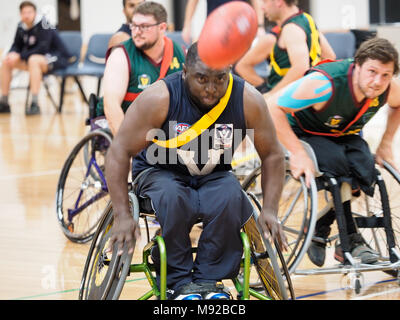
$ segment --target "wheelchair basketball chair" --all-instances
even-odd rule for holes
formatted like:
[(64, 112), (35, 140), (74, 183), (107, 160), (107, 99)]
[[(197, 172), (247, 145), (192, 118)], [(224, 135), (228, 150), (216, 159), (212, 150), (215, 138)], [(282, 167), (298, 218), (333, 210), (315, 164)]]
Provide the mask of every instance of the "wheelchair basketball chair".
[(112, 135), (108, 127), (106, 119), (102, 116), (96, 115), (96, 108), (98, 100), (96, 95), (91, 94), (89, 101), (89, 116), (86, 122), (90, 129), (88, 133), (77, 143), (70, 153), (64, 164), (59, 177), (56, 194), (56, 204), (57, 218), (66, 237), (74, 242), (80, 243), (84, 243), (92, 239), (107, 203), (109, 199), (108, 190), (105, 178), (104, 169), (105, 158), (106, 152), (112, 140)]
[[(400, 265), (399, 241), (400, 237), (400, 174), (391, 166), (385, 162), (383, 171), (376, 168), (377, 181), (373, 198), (362, 193), (359, 197), (352, 196), (350, 184), (344, 183), (340, 186), (335, 178), (318, 171), (317, 162), (313, 150), (306, 142), (301, 142), (312, 159), (317, 170), (316, 178), (312, 180), (308, 189), (302, 176), (298, 181), (292, 177), (289, 167), (289, 155), (286, 153), (286, 170), (285, 183), (280, 202), (279, 217), (289, 243), (289, 253), (284, 257), (290, 274), (299, 274), (303, 275), (340, 273), (346, 275), (353, 274), (351, 287), (358, 293), (361, 289), (362, 271), (383, 271), (397, 277), (400, 285), (400, 277), (398, 272)], [(312, 240), (330, 243), (339, 238), (343, 250), (344, 262), (334, 267), (311, 269), (298, 269)], [(342, 203), (351, 199), (352, 214), (357, 226), (368, 246), (379, 254), (379, 261), (374, 264), (362, 264), (350, 255), (350, 245), (347, 233), (343, 207)], [(333, 207), (335, 208), (338, 229), (338, 233), (325, 240), (314, 236), (316, 221)], [(243, 181), (242, 186), (244, 190), (252, 190), (257, 194), (261, 168), (257, 168)]]
[[(140, 263), (132, 263), (132, 259), (138, 259), (133, 253), (129, 254), (125, 249), (121, 256), (117, 256), (117, 249), (116, 244), (111, 253), (107, 250), (113, 227), (113, 208), (110, 201), (107, 206), (91, 245), (85, 265), (81, 282), (79, 294), (79, 299), (88, 300), (114, 300), (119, 298), (128, 275), (138, 273), (144, 273), (148, 282), (150, 289), (140, 296), (133, 299), (144, 300), (154, 298), (162, 300), (166, 299), (167, 252), (162, 236), (156, 230), (155, 235), (151, 238), (146, 218), (155, 216), (150, 203), (149, 199), (138, 198), (131, 187), (129, 193), (132, 214), (135, 220), (143, 219), (146, 227), (147, 243), (142, 250)], [(252, 218), (246, 223), (241, 232), (244, 253), (241, 264), (242, 271), (238, 277), (231, 279), (236, 290), (238, 299), (246, 300), (252, 297), (262, 300), (277, 300), (295, 298), (290, 276), (283, 257), (278, 246), (263, 237), (257, 224), (257, 219), (261, 206), (256, 197), (250, 193), (246, 194), (253, 205), (254, 211)], [(150, 260), (150, 253), (153, 248), (158, 248), (160, 255), (160, 282), (158, 286), (154, 276), (155, 266)], [(254, 278), (262, 285), (256, 288), (252, 288), (249, 281)], [(196, 254), (196, 248), (192, 248), (192, 253)], [(135, 184), (137, 177), (131, 186)]]

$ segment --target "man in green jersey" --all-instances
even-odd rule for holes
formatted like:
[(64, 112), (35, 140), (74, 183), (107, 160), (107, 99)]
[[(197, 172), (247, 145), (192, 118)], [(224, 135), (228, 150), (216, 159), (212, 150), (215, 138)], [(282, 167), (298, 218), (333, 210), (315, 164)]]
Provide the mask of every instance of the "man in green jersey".
[[(182, 47), (165, 36), (167, 25), (167, 14), (165, 9), (161, 4), (151, 1), (145, 1), (136, 7), (133, 15), (131, 24), (132, 38), (110, 49), (107, 55), (107, 61), (105, 70), (103, 83), (104, 87), (104, 113), (107, 119), (111, 132), (115, 135), (124, 117), (124, 113), (131, 104), (143, 90), (159, 79), (169, 74), (182, 70), (185, 55)], [(98, 104), (97, 114), (101, 114), (102, 110), (102, 103)]]
[[(376, 176), (374, 172), (375, 160), (379, 165), (384, 160), (394, 165), (392, 145), (394, 135), (400, 123), (400, 81), (392, 77), (399, 72), (398, 53), (391, 43), (385, 39), (375, 38), (364, 42), (355, 54), (355, 58), (342, 61), (323, 63), (311, 69), (305, 76), (286, 87), (267, 99), (267, 103), (276, 127), (279, 139), (290, 153), (290, 166), (292, 174), (296, 179), (304, 174), (308, 185), (316, 170), (312, 161), (300, 142), (300, 138), (311, 145), (316, 156), (319, 170), (336, 178), (340, 182), (349, 182), (355, 195), (360, 189), (369, 195), (373, 194), (373, 188)], [(376, 151), (374, 159), (365, 140), (358, 134), (364, 126), (386, 102), (389, 106), (386, 129)], [(377, 256), (364, 242), (357, 230), (351, 215), (350, 201), (345, 201), (343, 205), (350, 242), (351, 255), (360, 257), (363, 264), (377, 262)], [(317, 221), (315, 235), (326, 240), (330, 232), (330, 226), (336, 217), (333, 209)], [(312, 242), (308, 254), (313, 263), (321, 267), (324, 263), (326, 243)], [(335, 258), (341, 262), (340, 250), (336, 250)]]
[[(312, 17), (298, 8), (297, 4), (297, 0), (264, 0), (262, 3), (262, 8), (268, 20), (277, 24), (273, 31), (259, 38), (259, 40), (237, 64), (235, 68), (236, 72), (256, 87), (261, 92), (271, 94), (303, 76), (306, 71), (322, 59), (336, 59), (333, 50), (324, 36), (318, 30)], [(267, 58), (270, 60), (271, 71), (268, 77), (267, 82), (256, 74), (254, 66)]]

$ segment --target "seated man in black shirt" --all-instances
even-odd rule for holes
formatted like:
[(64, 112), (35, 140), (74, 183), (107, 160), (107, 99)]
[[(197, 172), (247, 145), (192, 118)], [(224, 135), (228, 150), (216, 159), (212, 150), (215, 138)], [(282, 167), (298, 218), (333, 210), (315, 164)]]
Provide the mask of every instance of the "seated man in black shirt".
[(31, 115), (40, 113), (40, 109), (38, 105), (38, 96), (43, 74), (56, 69), (67, 67), (70, 55), (55, 29), (43, 18), (41, 19), (37, 14), (35, 5), (29, 1), (25, 1), (20, 4), (20, 11), (21, 21), (18, 26), (11, 49), (2, 62), (1, 75), (0, 81), (1, 85), (2, 96), (0, 100), (0, 113), (10, 113), (10, 108), (8, 98), (12, 76), (12, 72), (15, 68), (29, 71), (30, 78), (30, 91), (32, 95), (32, 102), (30, 108), (26, 110), (26, 115)]

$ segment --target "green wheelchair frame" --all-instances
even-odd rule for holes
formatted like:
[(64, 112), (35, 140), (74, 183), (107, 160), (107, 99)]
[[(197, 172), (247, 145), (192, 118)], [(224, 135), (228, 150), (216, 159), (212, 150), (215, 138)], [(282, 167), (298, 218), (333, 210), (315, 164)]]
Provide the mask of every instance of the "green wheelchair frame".
[[(141, 263), (131, 263), (133, 254), (128, 254), (126, 249), (120, 257), (116, 254), (118, 250), (115, 246), (111, 252), (107, 252), (108, 244), (112, 233), (113, 211), (111, 201), (107, 206), (93, 239), (84, 268), (79, 294), (79, 299), (88, 300), (115, 300), (119, 298), (127, 277), (130, 273), (144, 273), (151, 289), (137, 300), (147, 300), (153, 297), (162, 300), (167, 299), (167, 254), (164, 241), (161, 235), (155, 235), (150, 241), (147, 219), (147, 215), (154, 216), (154, 214), (146, 214), (140, 213), (139, 200), (131, 190), (129, 194), (133, 218), (138, 221), (140, 217), (145, 219), (148, 243), (143, 248)], [(261, 300), (278, 300), (295, 299), (294, 292), (289, 273), (282, 254), (276, 244), (272, 244), (261, 235), (257, 223), (257, 211), (262, 208), (254, 194), (246, 193), (253, 205), (254, 213), (240, 233), (243, 245), (243, 257), (241, 263), (241, 273), (236, 278), (231, 279), (238, 294), (238, 299), (247, 300), (251, 297)], [(160, 253), (160, 287), (158, 287), (154, 274), (155, 270), (155, 265), (149, 261), (152, 248), (156, 245)], [(261, 288), (264, 293), (250, 286), (250, 276), (252, 265), (256, 269), (259, 281), (257, 289)], [(192, 248), (194, 254), (197, 248)]]

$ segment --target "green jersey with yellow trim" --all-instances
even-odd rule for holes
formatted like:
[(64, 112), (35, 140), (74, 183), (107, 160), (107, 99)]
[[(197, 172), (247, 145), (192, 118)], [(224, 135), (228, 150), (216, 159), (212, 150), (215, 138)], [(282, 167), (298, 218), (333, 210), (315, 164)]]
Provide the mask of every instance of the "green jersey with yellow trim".
[[(137, 48), (131, 38), (117, 46), (123, 49), (128, 61), (129, 69), (129, 79), (127, 93), (121, 106), (124, 112), (125, 112), (137, 96), (146, 88), (159, 79), (160, 75), (161, 63), (158, 64), (153, 61), (141, 50)], [(182, 70), (185, 59), (185, 54), (181, 46), (173, 41), (173, 53), (171, 62), (165, 76)], [(96, 115), (104, 115), (103, 99), (100, 99), (97, 108)]]
[[(304, 30), (307, 38), (307, 45), (309, 49), (310, 57), (310, 64), (315, 65), (320, 61), (321, 51), (319, 40), (319, 34), (312, 17), (306, 13), (301, 11), (288, 19), (282, 24), (281, 28), (290, 23), (294, 23)], [(291, 66), (287, 50), (279, 47), (278, 43), (280, 34), (270, 54), (270, 60), (271, 70), (268, 79), (268, 87), (270, 91), (284, 76), (288, 71)]]

